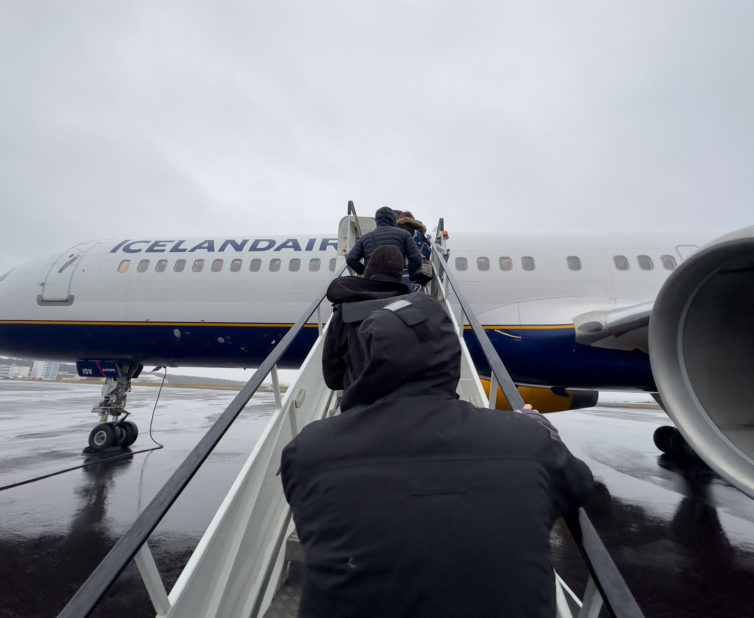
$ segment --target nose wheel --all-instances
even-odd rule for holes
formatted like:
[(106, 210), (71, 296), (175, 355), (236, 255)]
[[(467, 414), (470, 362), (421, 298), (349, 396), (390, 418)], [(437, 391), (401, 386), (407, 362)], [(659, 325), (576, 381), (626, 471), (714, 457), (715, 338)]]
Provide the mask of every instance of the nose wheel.
[(114, 446), (122, 446), (127, 447), (134, 443), (138, 435), (138, 427), (132, 421), (122, 421), (102, 423), (95, 426), (90, 433), (88, 442), (91, 449), (98, 451)]

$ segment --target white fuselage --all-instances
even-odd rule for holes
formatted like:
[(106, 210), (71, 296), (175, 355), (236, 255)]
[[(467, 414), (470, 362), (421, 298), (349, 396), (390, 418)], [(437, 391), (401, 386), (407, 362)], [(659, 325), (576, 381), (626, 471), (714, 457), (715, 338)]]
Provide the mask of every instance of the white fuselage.
[[(119, 360), (125, 358), (182, 365), (252, 366), (276, 341), (281, 330), (291, 325), (335, 275), (337, 254), (335, 234), (292, 237), (242, 237), (230, 239), (138, 239), (84, 243), (44, 258), (20, 265), (0, 278), (0, 353), (39, 358)], [(547, 330), (573, 330), (573, 317), (588, 311), (626, 306), (652, 300), (674, 267), (713, 235), (701, 233), (677, 238), (672, 234), (532, 234), (452, 233), (446, 244), (450, 251), (449, 266), (485, 329), (521, 340), (521, 332), (538, 337), (538, 355), (545, 351)], [(525, 381), (536, 381), (531, 358), (522, 364)], [(541, 382), (552, 382), (550, 368)]]

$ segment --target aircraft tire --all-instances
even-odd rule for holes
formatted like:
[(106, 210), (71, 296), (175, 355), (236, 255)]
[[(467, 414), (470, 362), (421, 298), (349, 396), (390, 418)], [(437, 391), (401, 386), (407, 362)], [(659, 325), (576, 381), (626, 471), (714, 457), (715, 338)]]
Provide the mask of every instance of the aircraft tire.
[(665, 425), (657, 428), (653, 435), (653, 440), (657, 448), (668, 455), (678, 457), (694, 457), (695, 454), (677, 428)]
[(116, 444), (117, 440), (115, 429), (111, 423), (101, 423), (94, 427), (90, 433), (89, 438), (89, 445), (94, 451), (99, 451)]
[(122, 442), (122, 446), (129, 446), (134, 443), (138, 436), (138, 428), (136, 424), (130, 421), (124, 421), (121, 425), (123, 431), (125, 432), (125, 436)]

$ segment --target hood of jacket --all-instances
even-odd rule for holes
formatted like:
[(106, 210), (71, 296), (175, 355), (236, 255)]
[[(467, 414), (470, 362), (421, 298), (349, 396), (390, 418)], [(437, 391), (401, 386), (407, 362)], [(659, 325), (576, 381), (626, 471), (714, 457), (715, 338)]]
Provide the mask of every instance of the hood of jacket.
[(346, 302), (353, 302), (385, 298), (401, 295), (406, 295), (410, 293), (410, 289), (406, 284), (378, 275), (369, 279), (353, 276), (340, 277), (332, 281), (327, 290), (327, 297), (330, 302), (336, 304)]
[(419, 229), (422, 233), (426, 234), (426, 226), (422, 222), (417, 220), (410, 216), (402, 215), (395, 222), (395, 226), (403, 226), (406, 228)]
[(375, 216), (376, 223), (378, 226), (382, 225), (391, 226), (395, 226), (395, 213), (391, 208), (387, 207), (381, 207), (376, 211)]
[(394, 398), (421, 395), (432, 395), (452, 399), (457, 398), (456, 389), (460, 376), (460, 363), (461, 347), (451, 321), (438, 301), (426, 294), (414, 293), (397, 299), (385, 308), (376, 311), (363, 321), (358, 332), (362, 371), (344, 392), (341, 402), (341, 411), (360, 405), (368, 405), (384, 397)]

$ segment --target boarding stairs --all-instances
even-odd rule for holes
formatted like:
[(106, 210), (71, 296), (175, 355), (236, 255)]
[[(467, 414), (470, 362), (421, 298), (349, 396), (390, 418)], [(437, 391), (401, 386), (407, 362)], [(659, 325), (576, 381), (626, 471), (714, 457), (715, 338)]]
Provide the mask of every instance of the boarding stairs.
[[(278, 474), (282, 449), (307, 423), (338, 413), (339, 394), (327, 389), (322, 376), (322, 348), (328, 323), (323, 305), (326, 300), (324, 289), (266, 360), (138, 518), (60, 613), (59, 617), (76, 618), (89, 614), (132, 559), (136, 564), (158, 617), (281, 617), (297, 615), (300, 566), (303, 556)], [(169, 594), (166, 590), (148, 545), (148, 537), (267, 376), (271, 376), (277, 408)], [(447, 266), (446, 236), (441, 218), (432, 248), (433, 279), (424, 289), (444, 305), (457, 331), (462, 350), (461, 378), (457, 390), (460, 397), (478, 407), (495, 407), (498, 384), (511, 408), (519, 409), (525, 404)], [(581, 600), (558, 574), (554, 572), (558, 618), (595, 618), (601, 614), (629, 618), (643, 615), (583, 509), (566, 522), (590, 574)], [(277, 374), (277, 363), (300, 330), (314, 318), (320, 333), (292, 384), (282, 393)], [(344, 255), (358, 237), (374, 227), (374, 218), (358, 217), (351, 201), (339, 227), (337, 277), (345, 273)], [(490, 398), (484, 391), (463, 337), (466, 323), (475, 334), (491, 368)]]

